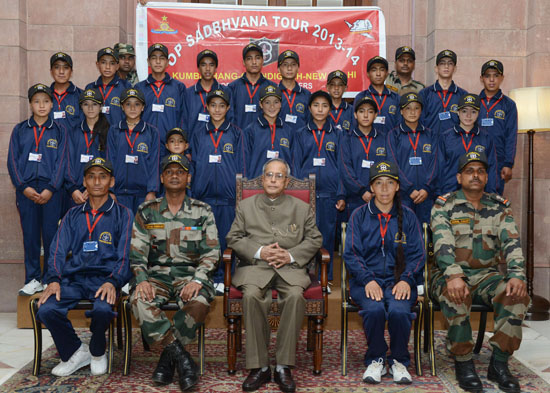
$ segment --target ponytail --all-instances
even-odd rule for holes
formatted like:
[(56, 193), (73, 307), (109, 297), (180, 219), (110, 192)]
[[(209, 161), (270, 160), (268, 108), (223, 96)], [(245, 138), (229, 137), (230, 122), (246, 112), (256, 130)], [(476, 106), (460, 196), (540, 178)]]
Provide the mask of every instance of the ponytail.
[(395, 195), (394, 199), (394, 203), (397, 209), (398, 231), (397, 236), (399, 241), (398, 241), (396, 257), (395, 262), (395, 267), (394, 271), (395, 283), (399, 282), (401, 275), (405, 269), (405, 260), (403, 246), (403, 212), (400, 194), (399, 190)]
[(106, 117), (103, 113), (100, 113), (98, 120), (94, 126), (94, 137), (97, 136), (99, 144), (99, 151), (105, 151), (107, 146), (107, 137), (110, 125)]

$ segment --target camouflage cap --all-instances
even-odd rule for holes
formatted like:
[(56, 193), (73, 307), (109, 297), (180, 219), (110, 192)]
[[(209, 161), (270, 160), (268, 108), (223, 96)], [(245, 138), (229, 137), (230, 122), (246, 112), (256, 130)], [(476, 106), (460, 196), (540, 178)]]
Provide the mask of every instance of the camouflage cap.
[(118, 56), (118, 55), (113, 48), (109, 47), (108, 47), (100, 49), (97, 53), (97, 61), (99, 61), (101, 57), (106, 55), (111, 56), (118, 62), (119, 61)]
[(436, 65), (438, 65), (443, 58), (449, 58), (453, 61), (456, 66), (457, 62), (457, 56), (455, 52), (451, 50), (447, 49), (438, 53), (438, 54), (436, 58)]
[(63, 52), (58, 52), (51, 56), (50, 61), (50, 68), (52, 68), (55, 62), (59, 60), (65, 62), (72, 68), (73, 68), (73, 61), (70, 55), (67, 54)]
[(411, 55), (412, 59), (414, 60), (416, 59), (415, 54), (415, 52), (411, 47), (407, 46), (403, 46), (396, 49), (395, 58), (395, 60), (398, 60), (402, 55), (407, 54)]
[(378, 108), (377, 104), (371, 97), (365, 96), (363, 97), (355, 103), (354, 110), (356, 113), (361, 106), (366, 104), (372, 106), (376, 113), (378, 113)]
[(329, 73), (327, 79), (327, 84), (330, 84), (333, 79), (337, 78), (341, 79), (345, 86), (346, 85), (347, 86), (348, 79), (346, 73), (340, 70), (336, 70)]
[(464, 107), (471, 107), (479, 111), (480, 107), (480, 98), (478, 95), (474, 94), (464, 94), (460, 99), (458, 103), (458, 109), (460, 109)]
[(260, 92), (260, 102), (261, 102), (266, 98), (272, 96), (276, 97), (280, 100), (282, 100), (282, 95), (281, 91), (278, 87), (270, 85), (266, 85)]
[(389, 68), (388, 61), (384, 58), (380, 56), (375, 56), (368, 60), (367, 67), (367, 72), (369, 72), (371, 68), (374, 64), (381, 64), (385, 66), (386, 70)]
[(177, 154), (171, 154), (169, 155), (164, 157), (161, 163), (161, 167), (163, 172), (164, 172), (167, 166), (174, 163), (180, 165), (184, 170), (188, 172), (189, 170), (189, 161), (185, 155)]
[(369, 183), (372, 183), (376, 178), (384, 176), (389, 177), (398, 181), (399, 179), (397, 165), (392, 162), (386, 161), (381, 161), (375, 165), (370, 167), (369, 174)]
[(297, 62), (298, 66), (300, 63), (299, 59), (299, 55), (294, 51), (290, 50), (286, 50), (278, 55), (278, 66), (280, 66), (284, 61), (285, 60), (291, 58), (289, 59), (293, 59)]
[(113, 166), (111, 162), (110, 161), (100, 157), (95, 157), (88, 161), (84, 167), (84, 173), (88, 172), (87, 171), (93, 167), (99, 167), (103, 169), (110, 174), (114, 173), (113, 172)]
[(98, 89), (92, 88), (90, 88), (83, 91), (82, 92), (79, 97), (79, 104), (83, 104), (82, 103), (87, 100), (90, 100), (97, 103), (101, 105), (103, 104), (103, 98)]
[(413, 102), (418, 102), (423, 108), (423, 101), (421, 96), (414, 92), (410, 92), (401, 96), (400, 101), (400, 109), (403, 109), (408, 105)]
[(53, 101), (53, 95), (51, 89), (47, 86), (41, 83), (39, 83), (30, 87), (28, 91), (28, 96), (29, 102), (35, 94), (39, 93), (43, 93), (47, 94)]
[(115, 52), (120, 56), (121, 55), (130, 55), (135, 56), (135, 50), (133, 45), (125, 43), (116, 43), (114, 47)]
[(485, 75), (483, 74), (489, 69), (496, 69), (499, 74), (503, 74), (503, 63), (497, 60), (489, 60), (482, 65), (481, 71), (481, 75)]
[(229, 96), (224, 90), (220, 89), (215, 89), (217, 90), (212, 90), (208, 93), (206, 101), (207, 104), (214, 98), (218, 97), (224, 100), (227, 104), (228, 105), (230, 105), (230, 100)]
[(128, 99), (134, 97), (132, 98), (136, 98), (139, 100), (144, 104), (145, 104), (145, 97), (143, 93), (139, 89), (133, 88), (127, 88), (122, 94), (120, 98), (121, 105), (122, 104)]
[(170, 137), (170, 136), (175, 135), (181, 135), (186, 143), (188, 140), (188, 135), (187, 131), (177, 127), (176, 127), (169, 130), (166, 135), (166, 142), (167, 144)]
[(480, 162), (484, 165), (487, 170), (488, 166), (488, 161), (485, 153), (483, 152), (471, 151), (473, 152), (468, 152), (463, 155), (459, 158), (459, 163), (458, 170), (459, 174), (469, 163), (474, 162)]

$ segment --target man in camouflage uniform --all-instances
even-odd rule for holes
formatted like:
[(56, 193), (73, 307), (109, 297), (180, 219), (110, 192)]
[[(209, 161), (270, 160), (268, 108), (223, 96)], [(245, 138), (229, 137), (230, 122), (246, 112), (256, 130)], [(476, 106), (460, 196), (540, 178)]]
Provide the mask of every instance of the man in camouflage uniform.
[[(130, 258), (134, 279), (131, 301), (133, 312), (141, 327), (144, 338), (149, 345), (158, 344), (165, 346), (153, 375), (153, 381), (159, 384), (168, 384), (172, 381), (175, 367), (177, 367), (181, 390), (187, 390), (198, 382), (197, 367), (184, 347), (194, 339), (197, 327), (204, 322), (209, 310), (209, 303), (214, 299), (215, 293), (210, 275), (216, 269), (220, 254), (217, 231), (213, 214), (209, 205), (186, 196), (189, 162), (184, 155), (172, 154), (163, 159), (161, 181), (164, 185), (166, 193), (165, 197), (145, 202), (139, 207), (134, 223), (131, 244)], [(160, 308), (171, 299), (178, 303), (180, 310), (176, 312), (172, 323)]]
[(398, 94), (401, 95), (411, 92), (419, 93), (425, 86), (420, 82), (412, 79), (412, 74), (415, 68), (415, 53), (413, 49), (407, 46), (397, 48), (395, 56), (395, 70), (390, 73), (385, 82), (388, 89), (392, 90)]
[(135, 69), (135, 50), (132, 44), (117, 43), (114, 47), (115, 52), (118, 54), (119, 62), (119, 68), (118, 73), (120, 78), (128, 81), (133, 88), (139, 81), (137, 73)]
[[(498, 195), (483, 192), (488, 178), (487, 170), (488, 164), (485, 153), (469, 152), (460, 158), (457, 179), (462, 189), (438, 198), (432, 210), (431, 225), (433, 236), (436, 265), (431, 284), (432, 296), (441, 304), (441, 309), (449, 324), (447, 346), (455, 361), (455, 372), (460, 387), (469, 392), (482, 392), (482, 384), (476, 372), (472, 358), (473, 341), (469, 317), (472, 302), (493, 305), (495, 322), (494, 333), (489, 342), (493, 350), (488, 370), (488, 379), (497, 383), (500, 389), (506, 392), (520, 392), (519, 381), (509, 372), (507, 360), (520, 345), (522, 336), (522, 322), (530, 301), (527, 291), (523, 257), (517, 228), (508, 201)], [(507, 275), (500, 274), (498, 268), (499, 254), (504, 255), (507, 265)]]

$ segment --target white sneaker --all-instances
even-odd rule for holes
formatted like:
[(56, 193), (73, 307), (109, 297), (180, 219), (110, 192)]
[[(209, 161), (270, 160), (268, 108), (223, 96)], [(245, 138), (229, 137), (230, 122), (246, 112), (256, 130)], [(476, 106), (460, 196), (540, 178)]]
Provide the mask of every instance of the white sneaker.
[(216, 295), (218, 296), (222, 296), (224, 293), (224, 283), (216, 283), (215, 282), (214, 287), (216, 291)]
[(40, 282), (35, 279), (31, 280), (31, 281), (24, 285), (24, 287), (19, 290), (19, 295), (26, 296), (30, 296), (38, 292), (39, 292), (43, 291), (44, 287), (43, 286)]
[(106, 354), (104, 354), (104, 355), (96, 357), (97, 356), (92, 356), (90, 366), (92, 376), (93, 375), (102, 375), (106, 373), (107, 371), (108, 364), (108, 360)]
[(122, 287), (121, 291), (123, 295), (129, 295), (130, 290), (129, 283), (128, 283)]
[(386, 374), (386, 370), (383, 359), (379, 358), (378, 360), (373, 360), (367, 368), (364, 373), (362, 378), (364, 382), (372, 384), (377, 384), (381, 382), (381, 377)]
[(412, 378), (406, 367), (402, 364), (397, 361), (394, 360), (394, 362), (390, 369), (390, 374), (394, 375), (393, 376), (393, 380), (398, 384), (411, 384), (412, 382)]
[(57, 366), (52, 369), (52, 374), (59, 377), (64, 376), (68, 376), (72, 374), (79, 369), (90, 364), (91, 360), (91, 353), (89, 352), (89, 348), (87, 344), (82, 343), (78, 350), (75, 352), (67, 362), (60, 362)]

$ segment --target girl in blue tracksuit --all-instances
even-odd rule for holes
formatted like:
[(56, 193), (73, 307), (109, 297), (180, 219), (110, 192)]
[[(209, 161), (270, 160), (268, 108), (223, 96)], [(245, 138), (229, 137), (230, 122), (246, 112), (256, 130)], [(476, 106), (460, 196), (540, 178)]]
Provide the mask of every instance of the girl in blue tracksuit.
[(406, 94), (401, 97), (400, 105), (403, 121), (387, 135), (387, 144), (389, 159), (397, 164), (400, 178), (400, 195), (403, 203), (416, 213), (417, 217), (421, 223), (429, 223), (431, 210), (436, 196), (437, 176), (437, 138), (432, 131), (421, 125), (419, 121), (423, 107), (422, 98), (416, 93), (412, 92)]
[(396, 165), (388, 161), (382, 161), (370, 167), (370, 187), (375, 197), (352, 213), (347, 229), (344, 259), (350, 275), (350, 293), (355, 303), (359, 306), (368, 347), (365, 357), (366, 370), (362, 379), (368, 383), (379, 383), (381, 376), (386, 373), (385, 362), (388, 347), (384, 338), (385, 325), (387, 321), (390, 337), (390, 354), (387, 358), (395, 383), (411, 383), (412, 379), (406, 368), (410, 363), (410, 356), (407, 348), (412, 321), (416, 317), (410, 310), (416, 301), (417, 291), (414, 276), (423, 269), (425, 257), (419, 223), (413, 211), (401, 204), (398, 192), (400, 184)]
[(248, 157), (248, 168), (247, 173), (249, 178), (252, 179), (262, 174), (263, 165), (272, 158), (280, 158), (285, 160), (289, 165), (291, 169), (291, 174), (294, 169), (293, 160), (294, 138), (296, 131), (288, 123), (283, 121), (279, 115), (281, 110), (282, 100), (281, 91), (276, 87), (269, 85), (260, 91), (260, 106), (262, 110), (257, 119), (244, 130), (244, 134), (247, 145)]
[(105, 158), (107, 143), (107, 137), (110, 126), (105, 116), (101, 111), (103, 100), (100, 93), (97, 89), (88, 89), (81, 93), (79, 100), (82, 112), (85, 118), (79, 125), (72, 130), (69, 136), (68, 159), (65, 180), (65, 188), (72, 199), (71, 203), (71, 207), (84, 203), (87, 199), (87, 193), (83, 184), (83, 170), (85, 166), (92, 158), (99, 157)]
[(311, 174), (315, 174), (316, 196), (317, 203), (316, 214), (316, 223), (323, 236), (323, 247), (329, 252), (331, 259), (328, 274), (331, 281), (333, 277), (333, 270), (332, 263), (336, 233), (337, 213), (345, 209), (345, 192), (339, 174), (340, 163), (338, 158), (342, 133), (336, 129), (332, 122), (328, 118), (332, 103), (330, 95), (326, 92), (320, 90), (313, 93), (310, 98), (309, 105), (311, 117), (306, 126), (299, 130), (296, 136), (295, 165), (298, 178), (306, 178)]
[(154, 199), (159, 189), (159, 148), (160, 142), (158, 133), (155, 127), (145, 122), (141, 118), (145, 103), (144, 95), (139, 89), (131, 88), (122, 93), (121, 102), (126, 118), (110, 127), (107, 140), (107, 159), (113, 163), (114, 169), (115, 182), (114, 191), (117, 201), (132, 210), (135, 214), (140, 204), (146, 200)]
[(29, 296), (42, 290), (40, 260), (41, 244), (44, 248), (44, 276), (47, 270), (50, 245), (56, 231), (61, 212), (61, 189), (64, 177), (66, 161), (66, 129), (49, 116), (53, 106), (51, 90), (46, 85), (37, 84), (30, 87), (28, 94), (32, 116), (27, 120), (15, 126), (10, 139), (7, 162), (8, 169), (11, 180), (16, 189), (16, 203), (19, 211), (23, 235), (25, 272), (25, 286), (21, 289), (20, 294)]

